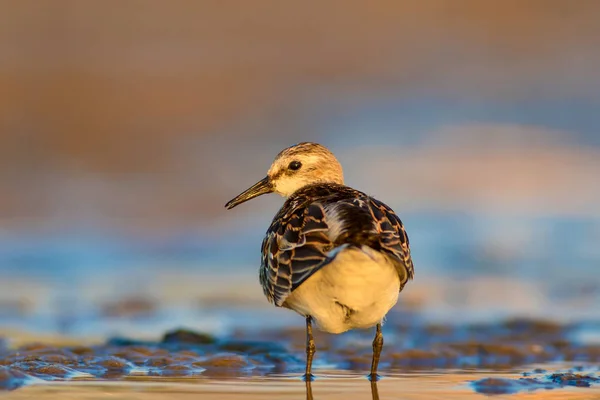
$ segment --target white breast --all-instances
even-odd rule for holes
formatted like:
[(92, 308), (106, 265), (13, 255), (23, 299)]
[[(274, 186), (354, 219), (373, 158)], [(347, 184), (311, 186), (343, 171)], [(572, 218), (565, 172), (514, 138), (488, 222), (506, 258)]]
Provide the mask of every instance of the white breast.
[(371, 327), (382, 321), (389, 310), (396, 304), (399, 293), (400, 280), (394, 267), (383, 254), (365, 246), (361, 249), (354, 247), (345, 247), (339, 248), (334, 260), (315, 273), (290, 294), (285, 303), (287, 307), (305, 316), (312, 316), (320, 330), (332, 333), (340, 333), (350, 329)]

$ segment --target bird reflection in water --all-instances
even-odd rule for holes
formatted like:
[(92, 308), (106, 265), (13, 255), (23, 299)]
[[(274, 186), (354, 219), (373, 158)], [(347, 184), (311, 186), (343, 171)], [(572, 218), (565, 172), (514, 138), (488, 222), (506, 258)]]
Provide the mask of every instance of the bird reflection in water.
[[(377, 381), (370, 381), (371, 389), (372, 400), (379, 400), (379, 396), (378, 392)], [(312, 382), (309, 380), (305, 381), (306, 387), (306, 399), (309, 400), (313, 400), (312, 386)]]

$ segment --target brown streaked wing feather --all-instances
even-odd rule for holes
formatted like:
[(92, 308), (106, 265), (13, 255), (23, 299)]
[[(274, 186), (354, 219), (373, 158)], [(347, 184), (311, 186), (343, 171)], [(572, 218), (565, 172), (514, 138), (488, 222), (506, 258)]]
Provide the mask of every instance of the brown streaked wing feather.
[(329, 229), (325, 221), (325, 214), (322, 206), (317, 203), (307, 204), (301, 201), (285, 205), (274, 219), (262, 244), (262, 260), (260, 272), (260, 281), (264, 292), (269, 301), (277, 306), (281, 306), (292, 291), (327, 262), (327, 252), (333, 247), (325, 232)]
[(380, 234), (380, 240), (381, 250), (387, 254), (394, 262), (398, 271), (401, 283), (400, 290), (402, 289), (408, 280), (414, 278), (414, 265), (411, 257), (409, 239), (403, 224), (400, 219), (392, 209), (382, 202), (373, 198), (369, 198), (368, 206), (375, 220), (378, 224), (378, 230)]

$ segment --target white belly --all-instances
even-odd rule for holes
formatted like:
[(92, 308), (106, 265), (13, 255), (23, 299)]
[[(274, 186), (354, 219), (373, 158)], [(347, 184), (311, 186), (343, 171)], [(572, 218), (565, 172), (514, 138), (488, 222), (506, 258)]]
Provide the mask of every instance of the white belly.
[(328, 264), (315, 273), (290, 294), (285, 303), (287, 307), (305, 316), (312, 316), (319, 329), (331, 333), (339, 333), (356, 328), (366, 328), (371, 327), (382, 321), (386, 314), (396, 303), (398, 298), (400, 282), (396, 269), (382, 254), (369, 248), (365, 247), (361, 250), (354, 248), (346, 248), (340, 251), (332, 262)]

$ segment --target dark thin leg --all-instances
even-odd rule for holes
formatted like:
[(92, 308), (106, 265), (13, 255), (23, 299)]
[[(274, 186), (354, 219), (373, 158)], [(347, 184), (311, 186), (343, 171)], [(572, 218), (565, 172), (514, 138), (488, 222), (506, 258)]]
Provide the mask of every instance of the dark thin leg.
[(312, 316), (308, 316), (306, 319), (306, 330), (307, 334), (306, 351), (307, 355), (306, 364), (306, 372), (303, 378), (307, 381), (313, 381), (314, 377), (311, 372), (314, 353), (316, 352), (316, 348), (313, 337), (312, 328)]
[(378, 323), (376, 329), (376, 333), (375, 337), (373, 341), (373, 355), (371, 368), (371, 372), (369, 378), (372, 382), (376, 381), (379, 377), (377, 374), (377, 370), (380, 358), (381, 351), (384, 343), (383, 336), (381, 330), (381, 323)]
[(306, 380), (306, 399), (309, 400), (313, 400), (313, 398), (311, 382), (310, 380)]
[[(378, 392), (377, 381), (373, 380), (372, 382), (371, 380), (371, 386), (372, 400), (379, 400), (379, 396)], [(312, 400), (311, 398), (310, 400)]]

